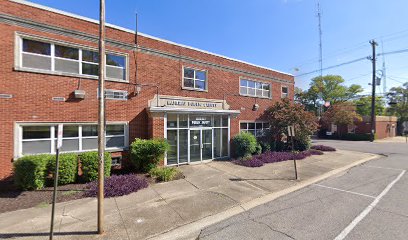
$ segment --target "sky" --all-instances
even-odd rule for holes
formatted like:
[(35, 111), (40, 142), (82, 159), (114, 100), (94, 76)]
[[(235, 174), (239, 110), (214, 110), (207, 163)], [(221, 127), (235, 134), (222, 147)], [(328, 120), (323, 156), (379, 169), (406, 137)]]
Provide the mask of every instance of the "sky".
[[(305, 74), (319, 69), (319, 42), (317, 8), (317, 0), (151, 0), (106, 0), (106, 18), (108, 23), (135, 30), (135, 15), (137, 11), (139, 20), (138, 31), (160, 38), (267, 67), (295, 75), (296, 86), (306, 90), (312, 78), (320, 75), (318, 71), (312, 74)], [(323, 68), (337, 65), (371, 55), (371, 47), (369, 40), (374, 39), (378, 42), (377, 53), (408, 49), (408, 16), (407, 18), (408, 0), (320, 0), (321, 10), (323, 62)], [(385, 61), (386, 83), (387, 90), (408, 81), (408, 51), (398, 54), (390, 54), (377, 57), (377, 69), (382, 70)], [(371, 72), (372, 68), (371, 61), (365, 59), (354, 63), (326, 70), (322, 74), (335, 74), (343, 76), (346, 85), (359, 84), (365, 89), (364, 94), (370, 93)], [(98, 19), (99, 0), (30, 0), (32, 2), (88, 17)], [(385, 93), (382, 85), (377, 90), (379, 94)]]

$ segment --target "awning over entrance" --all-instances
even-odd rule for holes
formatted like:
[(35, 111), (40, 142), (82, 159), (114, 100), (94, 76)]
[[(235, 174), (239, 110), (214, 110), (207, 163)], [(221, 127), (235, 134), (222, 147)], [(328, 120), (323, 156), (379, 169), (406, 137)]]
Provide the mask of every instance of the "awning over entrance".
[(155, 97), (149, 101), (149, 106), (147, 110), (150, 114), (159, 113), (180, 113), (203, 114), (216, 114), (236, 116), (240, 114), (240, 110), (230, 110), (230, 106), (227, 104), (226, 100), (213, 99), (195, 98), (174, 96), (160, 95), (159, 96), (155, 95)]

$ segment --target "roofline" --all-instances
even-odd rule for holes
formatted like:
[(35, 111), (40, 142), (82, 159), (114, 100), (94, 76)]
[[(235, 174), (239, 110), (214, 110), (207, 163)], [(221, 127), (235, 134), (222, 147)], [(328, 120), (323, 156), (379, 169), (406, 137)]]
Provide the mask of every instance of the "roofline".
[[(269, 68), (244, 61), (218, 54), (197, 48), (182, 44), (181, 44), (164, 39), (149, 35), (144, 33), (138, 32), (137, 34), (141, 36), (159, 41), (170, 44), (193, 50), (208, 54), (219, 57), (229, 60), (237, 62), (268, 70), (287, 75), (295, 77), (294, 75), (289, 73)], [(49, 7), (39, 4), (23, 0), (9, 0), (9, 1), (37, 8), (56, 13), (70, 17), (78, 19), (97, 24), (99, 24), (99, 21), (94, 19), (75, 14)], [(137, 33), (133, 30), (129, 29), (115, 25), (114, 24), (106, 23), (105, 26), (133, 34)]]

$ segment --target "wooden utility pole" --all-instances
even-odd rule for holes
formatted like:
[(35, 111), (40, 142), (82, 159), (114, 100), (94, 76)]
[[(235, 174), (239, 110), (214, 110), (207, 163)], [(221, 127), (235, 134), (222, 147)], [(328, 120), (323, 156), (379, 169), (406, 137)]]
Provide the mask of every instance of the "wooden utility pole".
[(98, 203), (97, 226), (99, 234), (103, 234), (104, 230), (104, 163), (105, 141), (105, 85), (105, 31), (105, 0), (100, 0), (100, 12), (99, 35), (99, 79), (98, 90), (99, 94), (98, 125), (98, 155), (99, 159), (98, 170), (98, 196), (97, 194)]
[(375, 40), (371, 40), (369, 43), (371, 44), (372, 48), (372, 56), (370, 59), (372, 62), (372, 90), (371, 109), (371, 135), (370, 142), (373, 142), (375, 137), (375, 114), (376, 114), (375, 110), (375, 106), (376, 86), (376, 46), (378, 46), (377, 42)]

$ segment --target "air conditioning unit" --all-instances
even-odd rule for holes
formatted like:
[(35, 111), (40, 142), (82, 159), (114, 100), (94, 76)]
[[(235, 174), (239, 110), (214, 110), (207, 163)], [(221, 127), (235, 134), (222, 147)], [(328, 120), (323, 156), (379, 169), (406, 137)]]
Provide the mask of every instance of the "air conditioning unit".
[(74, 93), (75, 98), (78, 99), (84, 99), (85, 97), (85, 91), (83, 90), (75, 90)]

